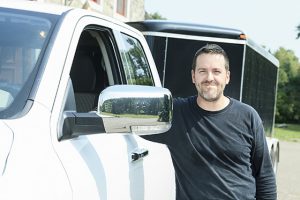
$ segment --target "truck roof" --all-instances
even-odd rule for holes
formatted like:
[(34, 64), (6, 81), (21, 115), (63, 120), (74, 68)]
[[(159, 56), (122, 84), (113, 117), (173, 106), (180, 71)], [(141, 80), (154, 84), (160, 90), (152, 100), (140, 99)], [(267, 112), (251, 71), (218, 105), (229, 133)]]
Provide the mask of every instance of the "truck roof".
[(144, 21), (128, 22), (128, 24), (134, 27), (143, 32), (160, 32), (173, 33), (189, 35), (197, 36), (218, 37), (232, 39), (241, 39), (240, 36), (246, 34), (242, 31), (237, 29), (221, 27), (217, 26), (208, 25), (192, 23), (181, 22), (166, 20), (146, 20)]
[[(215, 38), (218, 40), (219, 38), (226, 39), (232, 39), (236, 42), (240, 44), (244, 44), (252, 47), (256, 51), (265, 57), (272, 62), (278, 67), (280, 62), (269, 52), (260, 45), (259, 45), (246, 35), (246, 33), (241, 30), (232, 28), (209, 25), (200, 24), (175, 21), (167, 20), (146, 20), (144, 21), (128, 22), (126, 23), (142, 32), (146, 35), (154, 33), (176, 34), (180, 34), (181, 37), (186, 36), (195, 36)], [(174, 35), (170, 36), (174, 38)]]

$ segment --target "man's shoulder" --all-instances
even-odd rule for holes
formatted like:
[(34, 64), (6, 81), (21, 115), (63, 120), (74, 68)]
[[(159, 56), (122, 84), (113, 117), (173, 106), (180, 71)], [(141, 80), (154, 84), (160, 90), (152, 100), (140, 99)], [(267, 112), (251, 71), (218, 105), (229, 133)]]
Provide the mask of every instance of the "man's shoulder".
[(250, 114), (251, 115), (257, 115), (258, 117), (258, 113), (255, 108), (248, 104), (240, 101), (233, 98), (230, 98), (230, 99), (232, 102), (233, 109), (234, 108), (239, 112), (245, 112)]
[(230, 97), (230, 101), (232, 101), (232, 104), (237, 107), (246, 109), (247, 110), (253, 110), (254, 108), (250, 105), (246, 103), (240, 101), (236, 99)]
[(177, 97), (173, 98), (173, 101), (175, 105), (180, 105), (189, 104), (195, 102), (196, 98), (196, 96), (190, 96), (186, 97)]
[(190, 96), (188, 97), (177, 97), (173, 99), (173, 105), (174, 113), (181, 113), (179, 114), (187, 113), (191, 110), (195, 110), (196, 98), (195, 96)]

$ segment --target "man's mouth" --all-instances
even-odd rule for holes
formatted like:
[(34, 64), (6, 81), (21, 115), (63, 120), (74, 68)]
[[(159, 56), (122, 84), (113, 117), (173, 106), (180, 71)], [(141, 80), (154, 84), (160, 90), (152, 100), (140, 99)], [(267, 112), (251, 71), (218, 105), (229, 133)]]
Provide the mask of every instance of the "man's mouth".
[(216, 84), (212, 83), (205, 83), (201, 84), (204, 85), (206, 87), (216, 87)]

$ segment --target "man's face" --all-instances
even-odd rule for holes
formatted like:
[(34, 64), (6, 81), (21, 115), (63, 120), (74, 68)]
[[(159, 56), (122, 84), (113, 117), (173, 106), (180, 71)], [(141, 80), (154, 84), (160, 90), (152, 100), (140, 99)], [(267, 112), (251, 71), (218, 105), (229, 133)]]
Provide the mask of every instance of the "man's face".
[(226, 84), (228, 84), (230, 79), (230, 72), (225, 70), (225, 60), (223, 55), (215, 54), (202, 54), (197, 57), (196, 62), (196, 66), (195, 70), (196, 71), (192, 70), (192, 80), (195, 85), (198, 92), (198, 96), (205, 100), (210, 102), (217, 101), (223, 94)]

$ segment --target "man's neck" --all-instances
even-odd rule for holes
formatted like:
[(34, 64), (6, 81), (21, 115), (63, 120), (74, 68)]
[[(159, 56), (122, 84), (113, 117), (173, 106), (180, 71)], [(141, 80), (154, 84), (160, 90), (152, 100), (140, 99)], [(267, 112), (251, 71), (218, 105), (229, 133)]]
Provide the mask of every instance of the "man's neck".
[(228, 105), (230, 101), (228, 97), (225, 97), (223, 94), (218, 100), (214, 101), (207, 101), (201, 97), (199, 95), (197, 98), (197, 102), (198, 106), (205, 110), (210, 111), (218, 111), (223, 109)]

